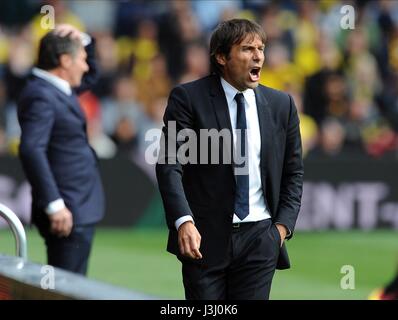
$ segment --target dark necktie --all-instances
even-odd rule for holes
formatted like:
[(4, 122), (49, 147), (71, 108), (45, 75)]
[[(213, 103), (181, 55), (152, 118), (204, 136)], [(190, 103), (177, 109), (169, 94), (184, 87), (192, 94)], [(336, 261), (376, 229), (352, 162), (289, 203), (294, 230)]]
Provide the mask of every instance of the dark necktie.
[[(235, 213), (242, 221), (249, 213), (249, 186), (248, 163), (248, 156), (246, 151), (247, 135), (246, 129), (247, 129), (245, 109), (245, 104), (244, 97), (242, 93), (238, 93), (235, 97), (237, 104), (237, 122), (236, 126), (237, 132), (237, 140), (236, 152), (238, 153), (237, 158), (240, 162), (244, 159), (243, 163), (235, 164), (236, 191), (235, 200)], [(240, 141), (240, 151), (238, 145)], [(238, 169), (239, 173), (237, 174)]]

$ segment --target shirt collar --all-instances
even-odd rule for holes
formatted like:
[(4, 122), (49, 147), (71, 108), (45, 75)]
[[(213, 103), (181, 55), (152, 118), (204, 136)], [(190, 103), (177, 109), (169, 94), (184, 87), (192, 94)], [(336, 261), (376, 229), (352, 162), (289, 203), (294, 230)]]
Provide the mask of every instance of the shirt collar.
[(64, 93), (69, 96), (72, 95), (72, 90), (70, 84), (65, 80), (49, 72), (42, 69), (36, 67), (32, 69), (32, 74), (39, 78), (40, 78), (50, 83)]
[(225, 93), (228, 105), (230, 105), (234, 99), (236, 94), (238, 93), (242, 93), (247, 101), (248, 101), (249, 98), (255, 95), (254, 90), (249, 88), (243, 91), (242, 92), (238, 90), (229, 83), (222, 77), (221, 78), (221, 83)]

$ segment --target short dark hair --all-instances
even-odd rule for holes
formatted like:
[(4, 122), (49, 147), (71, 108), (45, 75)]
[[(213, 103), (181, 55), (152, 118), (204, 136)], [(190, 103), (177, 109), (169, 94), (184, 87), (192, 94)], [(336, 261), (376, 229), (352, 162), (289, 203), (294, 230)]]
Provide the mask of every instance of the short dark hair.
[(51, 70), (58, 67), (60, 63), (60, 56), (63, 54), (69, 54), (73, 57), (75, 56), (78, 50), (82, 45), (80, 41), (73, 39), (67, 35), (63, 37), (55, 34), (53, 30), (44, 36), (40, 41), (38, 57), (37, 67), (44, 70)]
[(264, 31), (260, 25), (255, 22), (245, 19), (234, 19), (226, 21), (220, 23), (212, 34), (210, 42), (210, 60), (211, 72), (221, 75), (223, 67), (217, 62), (216, 55), (219, 54), (224, 54), (228, 59), (231, 48), (234, 44), (239, 44), (248, 35), (259, 36), (264, 44), (266, 40), (266, 36)]

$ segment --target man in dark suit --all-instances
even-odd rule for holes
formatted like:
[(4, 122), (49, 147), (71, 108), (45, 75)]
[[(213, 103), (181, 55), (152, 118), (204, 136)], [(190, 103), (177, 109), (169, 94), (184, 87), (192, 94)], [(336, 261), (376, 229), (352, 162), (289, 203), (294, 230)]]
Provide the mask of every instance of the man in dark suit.
[(81, 274), (86, 274), (88, 261), (93, 239), (95, 224), (104, 216), (104, 196), (95, 153), (89, 145), (86, 130), (86, 120), (76, 94), (90, 87), (95, 82), (97, 71), (94, 58), (94, 40), (69, 25), (61, 25), (41, 38), (37, 67), (33, 69), (32, 75), (20, 96), (18, 104), (18, 118), (22, 131), (20, 149), (20, 157), (26, 175), (32, 187), (32, 220), (45, 240), (47, 251), (48, 264)]
[[(220, 24), (211, 36), (210, 59), (213, 74), (202, 79), (178, 86), (172, 90), (165, 113), (161, 150), (157, 165), (157, 178), (165, 209), (167, 224), (169, 228), (168, 251), (177, 255), (181, 263), (186, 299), (268, 299), (273, 275), (276, 268), (283, 269), (291, 267), (283, 239), (292, 237), (301, 202), (303, 169), (299, 121), (293, 100), (289, 95), (257, 84), (264, 59), (265, 34), (259, 25), (248, 20), (234, 19)], [(180, 147), (190, 142), (190, 138), (184, 140), (174, 136), (183, 129), (196, 133), (198, 149), (188, 150), (198, 157), (197, 161), (182, 161)], [(207, 146), (201, 134), (202, 129), (232, 132), (233, 139), (224, 138), (222, 143)], [(208, 160), (215, 154), (219, 157), (219, 163), (212, 163)]]

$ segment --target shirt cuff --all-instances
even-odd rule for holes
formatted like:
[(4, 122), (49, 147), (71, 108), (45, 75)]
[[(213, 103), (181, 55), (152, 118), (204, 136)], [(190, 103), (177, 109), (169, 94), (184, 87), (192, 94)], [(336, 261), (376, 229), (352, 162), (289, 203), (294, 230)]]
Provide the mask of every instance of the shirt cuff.
[(184, 223), (188, 221), (192, 221), (194, 223), (193, 217), (190, 215), (186, 215), (180, 218), (175, 221), (175, 226), (178, 232), (179, 227)]
[(81, 33), (81, 41), (84, 47), (88, 46), (91, 42), (92, 41), (91, 36), (86, 33), (82, 32)]
[(45, 211), (48, 215), (50, 215), (54, 214), (60, 210), (64, 209), (66, 207), (63, 199), (57, 199), (57, 200), (50, 202), (46, 208)]

